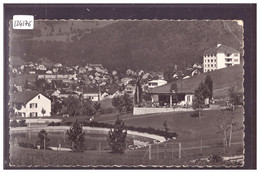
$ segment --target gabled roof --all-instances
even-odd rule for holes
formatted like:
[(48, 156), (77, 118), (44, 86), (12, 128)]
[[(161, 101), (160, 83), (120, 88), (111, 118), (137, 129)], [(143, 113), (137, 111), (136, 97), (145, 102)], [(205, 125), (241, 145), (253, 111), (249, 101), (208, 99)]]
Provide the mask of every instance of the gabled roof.
[(36, 96), (39, 94), (42, 94), (38, 92), (29, 91), (25, 91), (23, 92), (18, 92), (10, 95), (10, 102), (13, 103), (23, 103), (25, 104), (31, 100)]
[(223, 53), (227, 54), (232, 53), (240, 53), (239, 51), (233, 48), (223, 45), (218, 45), (214, 47), (212, 47), (212, 48), (208, 50), (203, 53), (204, 55), (207, 54), (212, 54)]

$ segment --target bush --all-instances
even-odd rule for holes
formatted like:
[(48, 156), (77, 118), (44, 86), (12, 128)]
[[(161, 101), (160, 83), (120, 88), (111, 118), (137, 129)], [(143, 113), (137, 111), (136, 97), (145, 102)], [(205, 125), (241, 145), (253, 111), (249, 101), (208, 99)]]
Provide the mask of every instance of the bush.
[(40, 145), (40, 149), (45, 149), (49, 148), (49, 143), (50, 139), (47, 137), (48, 133), (43, 129), (38, 133), (38, 138), (39, 138), (36, 144), (36, 145)]
[(56, 122), (56, 123), (52, 121), (52, 122), (49, 123), (48, 126), (61, 126), (61, 123), (60, 122)]
[(22, 120), (20, 121), (19, 122), (19, 126), (22, 127), (26, 127), (28, 125), (24, 122), (26, 122), (26, 120)]
[(104, 109), (101, 109), (100, 112), (102, 114), (110, 114), (115, 112), (115, 109), (113, 108), (108, 108)]
[(14, 127), (19, 127), (19, 123), (15, 120), (14, 120), (10, 122), (10, 127), (16, 128)]

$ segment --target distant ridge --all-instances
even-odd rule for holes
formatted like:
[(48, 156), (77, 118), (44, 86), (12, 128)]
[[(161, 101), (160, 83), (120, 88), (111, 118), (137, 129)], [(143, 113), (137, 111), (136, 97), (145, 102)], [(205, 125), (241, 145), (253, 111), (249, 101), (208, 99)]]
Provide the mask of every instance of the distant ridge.
[[(79, 30), (73, 31), (75, 36), (69, 38), (70, 41), (59, 41), (58, 37), (54, 36), (52, 41), (39, 41), (41, 40), (38, 32), (34, 31), (10, 31), (15, 33), (15, 37), (11, 37), (11, 55), (23, 57), (27, 61), (32, 61), (36, 62), (43, 57), (46, 57), (54, 63), (61, 63), (69, 65), (85, 65), (88, 63), (99, 63), (109, 70), (120, 70), (124, 71), (129, 68), (134, 70), (141, 69), (148, 71), (161, 71), (166, 65), (173, 64), (180, 66), (196, 63), (202, 63), (202, 57), (203, 53), (218, 44), (222, 44), (242, 52), (242, 45), (239, 40), (243, 40), (243, 28), (234, 21), (207, 21), (120, 21), (89, 31)], [(48, 32), (51, 26), (56, 26), (58, 22), (44, 26)], [(31, 39), (21, 39), (24, 38), (34, 38), (34, 35), (37, 35), (37, 40)], [(26, 36), (23, 32), (26, 32)]]

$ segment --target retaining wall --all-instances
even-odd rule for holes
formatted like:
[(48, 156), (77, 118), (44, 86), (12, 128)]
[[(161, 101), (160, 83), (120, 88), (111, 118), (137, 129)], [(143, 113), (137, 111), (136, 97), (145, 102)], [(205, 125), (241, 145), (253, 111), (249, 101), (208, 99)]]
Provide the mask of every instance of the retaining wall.
[(160, 108), (144, 107), (134, 107), (133, 111), (133, 115), (138, 115), (151, 114), (162, 113), (177, 112), (193, 111), (195, 110), (191, 108)]

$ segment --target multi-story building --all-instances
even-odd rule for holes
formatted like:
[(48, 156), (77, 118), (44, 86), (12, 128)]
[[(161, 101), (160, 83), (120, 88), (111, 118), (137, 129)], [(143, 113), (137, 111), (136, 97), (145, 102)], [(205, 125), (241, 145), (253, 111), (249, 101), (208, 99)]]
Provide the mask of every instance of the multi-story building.
[(217, 46), (210, 49), (205, 52), (204, 51), (203, 58), (203, 71), (206, 72), (212, 71), (218, 69), (229, 67), (238, 64), (240, 64), (240, 52), (237, 50), (230, 47), (224, 45), (218, 44)]
[(14, 111), (17, 114), (23, 117), (47, 117), (51, 116), (51, 100), (42, 94), (41, 93), (33, 92), (18, 92), (11, 95), (10, 96), (10, 104), (13, 105)]

